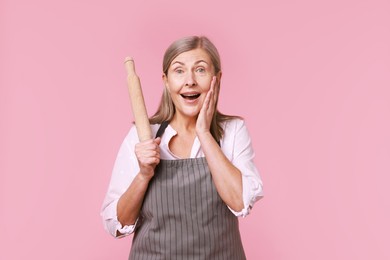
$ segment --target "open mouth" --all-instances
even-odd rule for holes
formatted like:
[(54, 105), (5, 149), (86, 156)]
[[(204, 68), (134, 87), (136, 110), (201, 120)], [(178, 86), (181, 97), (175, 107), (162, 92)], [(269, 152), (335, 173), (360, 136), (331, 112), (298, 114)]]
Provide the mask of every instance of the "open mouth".
[(200, 94), (181, 94), (181, 95), (184, 99), (193, 100), (194, 100), (200, 97)]

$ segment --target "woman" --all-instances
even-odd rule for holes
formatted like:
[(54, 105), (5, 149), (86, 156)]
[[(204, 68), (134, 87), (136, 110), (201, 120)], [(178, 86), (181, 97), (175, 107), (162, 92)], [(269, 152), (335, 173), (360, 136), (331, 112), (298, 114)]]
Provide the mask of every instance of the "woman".
[(242, 118), (224, 115), (217, 111), (218, 94), (222, 75), (219, 54), (214, 45), (205, 37), (192, 36), (180, 39), (171, 44), (164, 55), (162, 79), (165, 85), (161, 102), (157, 112), (150, 120), (152, 131), (157, 137), (139, 143), (134, 125), (123, 142), (117, 157), (108, 191), (101, 212), (105, 227), (114, 237), (122, 237), (135, 232), (129, 259), (245, 259), (239, 232), (237, 216), (246, 216), (255, 202), (262, 197), (262, 183), (253, 161), (254, 155), (247, 129)]

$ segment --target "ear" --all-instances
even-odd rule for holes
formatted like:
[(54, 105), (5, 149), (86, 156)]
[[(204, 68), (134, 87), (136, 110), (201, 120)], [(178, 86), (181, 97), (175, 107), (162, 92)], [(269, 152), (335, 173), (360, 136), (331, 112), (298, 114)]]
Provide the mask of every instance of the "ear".
[(164, 72), (162, 75), (162, 79), (165, 87), (168, 87), (168, 81), (167, 76)]
[(220, 71), (216, 74), (217, 84), (219, 86), (221, 81), (222, 75), (222, 71)]

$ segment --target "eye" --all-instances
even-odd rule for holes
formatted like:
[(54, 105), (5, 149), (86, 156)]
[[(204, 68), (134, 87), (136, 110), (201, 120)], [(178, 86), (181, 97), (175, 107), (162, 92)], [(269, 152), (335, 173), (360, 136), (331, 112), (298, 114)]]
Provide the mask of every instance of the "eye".
[(174, 70), (176, 74), (177, 73), (180, 74), (184, 73), (184, 70), (180, 68), (178, 68)]
[(196, 72), (203, 73), (205, 72), (205, 68), (201, 67), (198, 67), (196, 70)]

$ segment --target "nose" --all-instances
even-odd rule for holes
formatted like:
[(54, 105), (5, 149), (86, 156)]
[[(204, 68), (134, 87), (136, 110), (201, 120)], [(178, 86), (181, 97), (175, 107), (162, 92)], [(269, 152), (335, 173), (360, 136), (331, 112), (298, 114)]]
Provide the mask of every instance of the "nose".
[(189, 74), (186, 79), (186, 83), (185, 86), (187, 86), (192, 87), (197, 85), (195, 77), (193, 73), (189, 73)]

